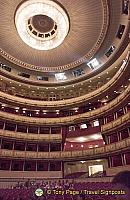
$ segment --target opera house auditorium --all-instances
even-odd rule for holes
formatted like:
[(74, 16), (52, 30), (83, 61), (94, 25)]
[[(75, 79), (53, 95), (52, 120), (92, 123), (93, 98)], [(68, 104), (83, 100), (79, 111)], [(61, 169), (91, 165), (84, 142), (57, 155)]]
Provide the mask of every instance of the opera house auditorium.
[(130, 80), (130, 0), (0, 0), (0, 200), (117, 200), (130, 200)]

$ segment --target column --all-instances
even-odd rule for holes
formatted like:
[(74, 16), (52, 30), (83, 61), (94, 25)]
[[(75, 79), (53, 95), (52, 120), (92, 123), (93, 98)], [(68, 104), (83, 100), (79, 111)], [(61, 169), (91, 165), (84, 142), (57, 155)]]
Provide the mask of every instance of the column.
[(40, 134), (40, 127), (38, 127), (38, 134)]
[(130, 128), (128, 126), (128, 134), (130, 138)]
[(25, 160), (24, 159), (23, 166), (23, 170), (21, 171), (24, 171), (25, 164)]
[(37, 170), (37, 159), (36, 161), (36, 172)]
[(51, 134), (51, 127), (49, 127), (49, 134)]
[(112, 166), (111, 157), (108, 157), (109, 166), (111, 169)]
[(27, 134), (28, 132), (28, 125), (27, 127)]
[(17, 132), (17, 125), (16, 123), (15, 132)]
[(5, 130), (5, 123), (4, 121), (3, 130)]
[(51, 143), (49, 143), (49, 153), (50, 151), (50, 147)]
[(117, 119), (117, 112), (115, 112), (114, 115), (114, 120)]
[(121, 140), (120, 133), (121, 132), (116, 132), (118, 140), (119, 142)]
[(127, 113), (126, 108), (127, 107), (123, 107), (123, 114), (126, 114)]
[(48, 161), (48, 171), (50, 171), (50, 161)]
[(126, 157), (125, 153), (123, 154), (124, 160), (124, 165), (128, 164), (126, 162)]
[(123, 154), (121, 154), (122, 163), (123, 167), (125, 165), (124, 158)]
[(2, 146), (2, 139), (1, 137), (0, 146), (0, 150)]
[(9, 171), (11, 171), (12, 165), (12, 159), (10, 162), (10, 167)]

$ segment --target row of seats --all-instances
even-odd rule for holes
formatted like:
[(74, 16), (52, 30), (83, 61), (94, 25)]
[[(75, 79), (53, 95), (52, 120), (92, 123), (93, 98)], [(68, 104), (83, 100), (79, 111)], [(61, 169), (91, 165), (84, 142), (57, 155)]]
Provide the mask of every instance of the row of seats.
[[(91, 191), (106, 190), (104, 191), (109, 190), (111, 191), (113, 187), (113, 184), (109, 182), (104, 183), (98, 182), (94, 183), (86, 182), (74, 182), (66, 180), (67, 181), (58, 180), (60, 181), (50, 181), (44, 182), (46, 181), (38, 182), (31, 182), (29, 179), (27, 182), (23, 183), (19, 183), (14, 187), (10, 189), (0, 189), (0, 200), (38, 200), (36, 199), (43, 200), (115, 200), (115, 196), (113, 195), (109, 195), (89, 194), (85, 194), (84, 190)], [(36, 191), (39, 187), (43, 192), (44, 193), (40, 196), (36, 196)], [(79, 191), (80, 193), (75, 195), (71, 193), (72, 192), (68, 193), (66, 191)], [(56, 194), (54, 190), (59, 192), (60, 191), (65, 191), (65, 192), (64, 195)], [(51, 193), (49, 192), (47, 191), (51, 191)]]

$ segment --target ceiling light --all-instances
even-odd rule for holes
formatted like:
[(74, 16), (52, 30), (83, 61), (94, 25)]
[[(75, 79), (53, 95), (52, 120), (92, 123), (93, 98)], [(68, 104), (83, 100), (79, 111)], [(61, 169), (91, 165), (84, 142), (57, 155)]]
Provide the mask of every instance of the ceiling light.
[(95, 58), (88, 63), (86, 64), (93, 70), (94, 70), (98, 68), (99, 68), (99, 61)]
[(85, 147), (83, 146), (85, 145), (81, 145), (81, 148)]
[(2, 109), (5, 108), (5, 105), (2, 105), (1, 109), (2, 107)]
[(79, 161), (83, 164), (87, 161)]
[(86, 142), (87, 139), (84, 137), (78, 137), (77, 140), (79, 142)]
[[(50, 0), (28, 0), (30, 1), (26, 1), (20, 5), (16, 11), (15, 18), (15, 24), (19, 35), (24, 42), (31, 47), (38, 50), (48, 50), (53, 49), (57, 47), (62, 44), (69, 31), (69, 19), (67, 14), (61, 6), (55, 2)], [(47, 32), (47, 38), (45, 34), (43, 32), (41, 37), (40, 35), (41, 32), (35, 30), (37, 34), (35, 35), (34, 36), (33, 31), (30, 30), (27, 22), (33, 17), (39, 15), (41, 15), (46, 16), (52, 20), (57, 27), (55, 30), (55, 34), (50, 34), (53, 29), (52, 30)]]
[(56, 110), (56, 114), (59, 114), (59, 110)]
[(71, 149), (73, 147), (72, 143), (71, 145)]
[(54, 75), (56, 76), (55, 77), (57, 81), (60, 80), (66, 80), (67, 78), (65, 74), (66, 73), (58, 73)]
[(101, 134), (94, 134), (90, 136), (91, 138), (92, 139), (97, 140), (102, 139), (102, 138)]
[(87, 128), (87, 124), (81, 124), (80, 127), (80, 129), (86, 129)]
[(96, 148), (99, 146), (97, 145), (93, 146)]
[(75, 110), (76, 114), (77, 113), (79, 108), (77, 107), (72, 110)]
[(99, 120), (95, 120), (94, 122), (93, 120), (93, 126), (95, 127), (99, 126)]
[(45, 110), (43, 110), (43, 114), (47, 114), (47, 111)]

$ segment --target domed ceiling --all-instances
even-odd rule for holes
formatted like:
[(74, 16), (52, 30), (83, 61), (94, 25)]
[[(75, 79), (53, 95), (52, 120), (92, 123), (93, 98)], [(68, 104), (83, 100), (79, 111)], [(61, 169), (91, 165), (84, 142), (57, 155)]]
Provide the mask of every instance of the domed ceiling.
[[(69, 22), (69, 28), (64, 38), (62, 43), (56, 47), (49, 50), (38, 50), (27, 45), (21, 38), (18, 32), (15, 19), (17, 11), (21, 5), (27, 2), (35, 2), (35, 0), (26, 1), (16, 0), (4, 0), (0, 5), (0, 19), (1, 17), (0, 24), (1, 29), (0, 34), (0, 43), (1, 53), (4, 57), (12, 62), (25, 68), (47, 72), (57, 71), (70, 69), (77, 66), (93, 57), (96, 52), (98, 51), (104, 40), (107, 31), (109, 19), (108, 11), (108, 7), (107, 0), (64, 0), (52, 1), (48, 0), (49, 3), (53, 2), (65, 12), (68, 18)], [(30, 19), (26, 19), (29, 26), (32, 25), (30, 29), (31, 35), (34, 27), (34, 36), (38, 36), (37, 29), (41, 34), (42, 30), (44, 32), (51, 31), (52, 34), (48, 36), (52, 38), (55, 37), (56, 32), (59, 27), (55, 21), (49, 15), (42, 13), (41, 17), (41, 13), (35, 12), (37, 13), (32, 13)], [(24, 25), (25, 24), (21, 23), (21, 30)], [(44, 39), (46, 39), (43, 35)], [(39, 1), (42, 2), (42, 0)]]

